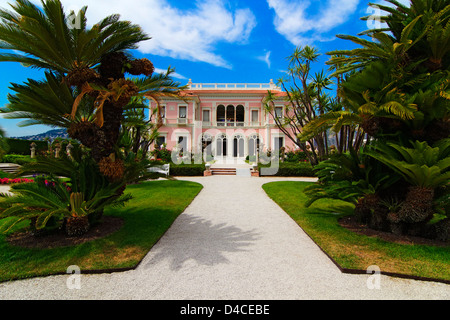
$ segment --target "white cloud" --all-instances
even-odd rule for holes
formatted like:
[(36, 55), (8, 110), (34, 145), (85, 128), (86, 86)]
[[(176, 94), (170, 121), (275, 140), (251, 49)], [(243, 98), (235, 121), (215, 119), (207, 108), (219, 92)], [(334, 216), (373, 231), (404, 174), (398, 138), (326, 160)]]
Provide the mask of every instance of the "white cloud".
[(270, 69), (271, 65), (271, 59), (270, 61), (271, 51), (267, 51), (264, 55), (260, 56), (257, 57), (257, 59), (262, 61), (266, 63), (269, 69)]
[[(309, 44), (314, 41), (325, 41), (332, 40), (325, 37), (324, 34), (347, 21), (349, 17), (357, 8), (359, 0), (338, 0), (318, 1), (304, 0), (306, 1), (284, 0), (267, 0), (269, 7), (275, 11), (275, 15), (274, 24), (277, 31), (293, 44), (297, 46)], [(314, 10), (307, 11), (312, 5)], [(309, 15), (312, 11), (316, 13)]]
[[(182, 11), (173, 6), (166, 0), (132, 0), (128, 1), (116, 0), (61, 0), (67, 12), (71, 10), (77, 11), (84, 6), (88, 6), (87, 16), (88, 24), (92, 25), (108, 15), (117, 13), (121, 15), (121, 19), (130, 21), (141, 26), (152, 39), (141, 43), (139, 49), (142, 53), (158, 55), (187, 60), (205, 62), (220, 67), (231, 68), (231, 65), (220, 54), (215, 52), (215, 45), (220, 42), (237, 43), (245, 43), (256, 25), (255, 15), (248, 9), (238, 9), (232, 10), (225, 6), (224, 1), (220, 0), (209, 0), (197, 1), (195, 8)], [(7, 8), (6, 4), (14, 0), (0, 0), (0, 7)], [(33, 3), (40, 4), (40, 0), (32, 0)]]

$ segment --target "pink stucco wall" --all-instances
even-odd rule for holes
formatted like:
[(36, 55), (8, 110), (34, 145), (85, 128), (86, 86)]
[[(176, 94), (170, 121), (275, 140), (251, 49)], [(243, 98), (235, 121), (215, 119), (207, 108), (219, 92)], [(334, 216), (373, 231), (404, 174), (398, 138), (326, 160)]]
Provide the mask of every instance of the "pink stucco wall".
[[(255, 146), (255, 137), (259, 137), (260, 148), (273, 150), (281, 137), (282, 146), (288, 149), (295, 150), (296, 148), (293, 142), (279, 130), (271, 116), (265, 113), (262, 100), (265, 96), (266, 91), (254, 91), (236, 92), (216, 91), (208, 92), (200, 91), (189, 91), (189, 101), (166, 99), (162, 99), (159, 104), (165, 108), (164, 125), (159, 129), (160, 141), (165, 140), (168, 149), (172, 150), (178, 143), (181, 137), (186, 137), (186, 148), (193, 153), (201, 151), (202, 136), (208, 137), (211, 141), (211, 146), (207, 153), (212, 152), (214, 156), (224, 156), (220, 149), (224, 146), (222, 138), (226, 137), (226, 156), (243, 158), (252, 153)], [(244, 121), (237, 123), (233, 121), (227, 123), (217, 122), (217, 109), (220, 104), (224, 106), (226, 111), (228, 105), (239, 106), (240, 112), (244, 111)], [(185, 118), (179, 118), (180, 108), (186, 107), (187, 113)], [(257, 123), (252, 122), (252, 111), (258, 111)], [(285, 104), (281, 93), (280, 98), (276, 103), (277, 107)], [(209, 118), (203, 121), (203, 110), (209, 110)], [(150, 108), (155, 108), (156, 104), (152, 103)], [(239, 117), (236, 112), (236, 119)]]

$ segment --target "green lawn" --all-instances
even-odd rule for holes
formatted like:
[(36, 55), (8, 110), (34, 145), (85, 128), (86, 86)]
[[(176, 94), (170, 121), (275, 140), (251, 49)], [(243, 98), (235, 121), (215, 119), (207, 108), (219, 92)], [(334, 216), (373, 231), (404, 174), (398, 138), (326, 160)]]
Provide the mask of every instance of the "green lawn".
[(49, 275), (57, 273), (65, 273), (69, 265), (78, 265), (82, 272), (88, 270), (98, 270), (122, 268), (127, 268), (136, 266), (166, 231), (176, 219), (192, 201), (202, 188), (201, 184), (185, 181), (174, 181), (162, 180), (127, 186), (126, 192), (130, 192), (134, 198), (123, 208), (109, 208), (104, 214), (124, 218), (124, 224), (120, 230), (105, 238), (96, 240), (75, 246), (50, 249), (26, 249), (12, 246), (7, 243), (4, 235), (0, 235), (0, 282), (10, 280)]
[(343, 268), (350, 269), (367, 270), (367, 266), (376, 265), (384, 272), (396, 273), (421, 277), (450, 280), (450, 246), (443, 247), (420, 245), (411, 245), (390, 243), (379, 239), (357, 234), (342, 227), (338, 224), (338, 218), (352, 213), (353, 206), (342, 201), (332, 200), (320, 200), (308, 208), (304, 208), (304, 204), (307, 198), (301, 190), (311, 183), (303, 182), (271, 182), (262, 186), (269, 196), (285, 210), (319, 246)]

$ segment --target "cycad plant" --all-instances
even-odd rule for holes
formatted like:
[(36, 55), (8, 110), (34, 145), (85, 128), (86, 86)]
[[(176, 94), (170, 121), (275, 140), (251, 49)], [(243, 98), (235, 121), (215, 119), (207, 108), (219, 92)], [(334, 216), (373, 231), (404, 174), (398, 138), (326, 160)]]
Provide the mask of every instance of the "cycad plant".
[(382, 164), (374, 162), (376, 161), (367, 155), (364, 147), (358, 152), (352, 149), (348, 152), (339, 154), (332, 155), (329, 160), (323, 161), (315, 167), (316, 175), (319, 179), (319, 182), (304, 189), (305, 193), (309, 198), (305, 206), (310, 206), (316, 201), (322, 199), (336, 199), (348, 202), (355, 205), (355, 217), (359, 222), (368, 224), (375, 229), (386, 229), (385, 222), (387, 212), (385, 212), (380, 204), (383, 192), (393, 186), (399, 181), (399, 177), (386, 169)]
[[(140, 27), (127, 21), (121, 21), (119, 15), (112, 15), (100, 21), (91, 28), (87, 28), (86, 7), (76, 13), (78, 25), (72, 26), (69, 18), (75, 16), (74, 12), (67, 14), (59, 0), (41, 1), (41, 8), (27, 0), (18, 0), (10, 6), (12, 10), (0, 9), (0, 61), (19, 62), (30, 67), (46, 70), (45, 80), (39, 81), (30, 80), (23, 85), (12, 85), (15, 94), (9, 97), (10, 104), (1, 111), (9, 118), (25, 118), (23, 125), (42, 124), (67, 128), (69, 136), (91, 149), (91, 154), (105, 174), (112, 172), (124, 172), (124, 165), (116, 154), (124, 108), (130, 101), (133, 96), (142, 95), (155, 99), (162, 95), (177, 95), (180, 85), (170, 80), (171, 69), (166, 73), (153, 76), (154, 66), (148, 59), (134, 59), (128, 50), (137, 48), (139, 42), (150, 39)], [(126, 78), (126, 74), (143, 77), (138, 83)]]
[[(22, 195), (28, 192), (17, 188), (17, 197), (8, 198), (5, 204), (11, 204), (11, 208), (4, 209), (8, 212), (14, 212), (13, 206), (22, 207), (21, 218), (32, 212), (42, 215), (62, 216), (50, 213), (56, 210), (65, 210), (76, 217), (64, 220), (66, 225), (79, 224), (79, 230), (86, 230), (86, 215), (90, 223), (99, 219), (106, 204), (119, 200), (127, 184), (146, 177), (145, 169), (148, 165), (145, 159), (137, 160), (133, 152), (121, 153), (119, 140), (124, 114), (133, 97), (140, 96), (157, 101), (163, 95), (178, 97), (181, 86), (169, 77), (175, 71), (169, 67), (166, 73), (154, 74), (154, 65), (147, 59), (134, 59), (129, 49), (136, 49), (140, 42), (150, 39), (139, 26), (120, 19), (119, 15), (111, 15), (88, 28), (86, 17), (86, 6), (78, 12), (65, 12), (60, 0), (42, 0), (40, 7), (27, 0), (16, 0), (8, 9), (0, 9), (0, 61), (17, 62), (28, 67), (42, 69), (46, 72), (43, 80), (37, 81), (29, 78), (25, 84), (12, 84), (12, 94), (8, 96), (9, 104), (1, 110), (5, 118), (24, 119), (23, 126), (39, 124), (66, 128), (70, 138), (78, 140), (87, 151), (87, 157), (79, 158), (74, 154), (72, 159), (38, 159), (34, 167), (23, 167), (21, 174), (40, 172), (52, 176), (67, 177), (73, 196), (54, 190), (53, 196), (41, 186), (32, 192), (43, 192), (43, 198), (59, 198), (61, 202), (48, 207), (46, 200), (42, 200), (42, 206), (28, 206), (19, 202), (27, 200)], [(73, 24), (71, 20), (75, 15), (77, 23)], [(49, 221), (40, 217), (38, 221)], [(81, 212), (87, 213), (80, 217)]]
[(397, 144), (391, 143), (375, 145), (367, 154), (388, 166), (403, 178), (410, 186), (403, 203), (399, 211), (388, 218), (395, 223), (403, 222), (409, 224), (426, 223), (432, 219), (435, 212), (433, 206), (435, 195), (435, 190), (440, 187), (447, 185), (450, 180), (450, 139), (444, 139), (435, 144), (435, 146), (429, 146), (427, 142), (416, 141), (411, 143), (411, 147), (406, 147)]
[[(334, 71), (333, 76), (341, 77), (338, 97), (345, 108), (318, 117), (304, 128), (301, 139), (306, 139), (317, 131), (331, 129), (335, 131), (345, 125), (361, 128), (369, 137), (364, 156), (372, 159), (361, 169), (370, 177), (375, 177), (370, 173), (379, 172), (398, 180), (390, 186), (373, 184), (375, 180), (366, 180), (373, 188), (356, 190), (353, 174), (334, 184), (321, 184), (335, 188), (330, 192), (355, 202), (355, 215), (371, 225), (374, 217), (378, 226), (387, 226), (394, 232), (430, 236), (427, 232), (434, 221), (440, 218), (436, 213), (449, 214), (444, 211), (448, 206), (449, 159), (450, 113), (450, 52), (448, 44), (450, 40), (450, 6), (446, 0), (411, 0), (409, 7), (395, 0), (386, 0), (395, 7), (378, 4), (370, 4), (385, 12), (377, 19), (386, 24), (381, 28), (368, 30), (356, 36), (338, 35), (339, 38), (352, 41), (360, 47), (349, 50), (336, 50), (328, 53), (332, 56), (329, 62)], [(449, 238), (450, 232), (448, 218), (436, 229), (445, 230), (441, 239)], [(351, 174), (361, 172), (348, 170)]]
[(0, 218), (4, 220), (2, 222), (3, 233), (7, 233), (22, 221), (30, 219), (31, 229), (37, 235), (41, 234), (43, 230), (56, 230), (63, 229), (68, 236), (79, 236), (85, 233), (89, 230), (91, 224), (89, 220), (90, 216), (104, 210), (106, 206), (123, 204), (131, 198), (124, 195), (118, 198), (115, 195), (119, 186), (114, 186), (110, 185), (101, 189), (91, 198), (87, 200), (85, 195), (80, 192), (72, 192), (70, 187), (60, 179), (52, 178), (50, 182), (43, 177), (36, 179), (36, 183), (22, 184), (14, 185), (11, 190), (14, 195), (1, 194), (2, 200), (0, 203)]
[(112, 205), (124, 204), (131, 199), (130, 195), (121, 193), (127, 184), (147, 179), (153, 175), (147, 172), (150, 165), (148, 160), (137, 160), (133, 154), (129, 154), (122, 160), (126, 169), (119, 179), (111, 182), (109, 178), (102, 174), (99, 167), (91, 157), (87, 156), (80, 150), (74, 150), (72, 157), (54, 158), (42, 158), (38, 161), (23, 165), (15, 175), (24, 175), (37, 174), (36, 183), (14, 185), (11, 190), (14, 195), (3, 195), (4, 199), (0, 204), (0, 218), (16, 217), (7, 221), (5, 232), (9, 230), (19, 222), (25, 220), (31, 220), (31, 227), (35, 230), (51, 229), (56, 227), (64, 229), (68, 235), (80, 235), (88, 231), (90, 227), (100, 221), (105, 208)]
[[(332, 56), (328, 64), (335, 67), (334, 75), (354, 72), (343, 85), (342, 96), (352, 108), (352, 112), (362, 117), (362, 126), (369, 135), (377, 137), (381, 134), (397, 134), (397, 138), (387, 136), (388, 140), (405, 143), (415, 135), (417, 139), (424, 140), (432, 143), (450, 135), (449, 114), (450, 110), (449, 95), (449, 80), (450, 52), (448, 44), (450, 40), (450, 7), (446, 0), (413, 0), (409, 7), (394, 0), (386, 0), (396, 7), (386, 6), (382, 4), (370, 4), (386, 13), (376, 18), (381, 22), (386, 23), (387, 27), (365, 31), (358, 36), (338, 35), (339, 38), (352, 41), (361, 47), (350, 50), (336, 50), (328, 53)], [(372, 39), (364, 39), (365, 35)]]

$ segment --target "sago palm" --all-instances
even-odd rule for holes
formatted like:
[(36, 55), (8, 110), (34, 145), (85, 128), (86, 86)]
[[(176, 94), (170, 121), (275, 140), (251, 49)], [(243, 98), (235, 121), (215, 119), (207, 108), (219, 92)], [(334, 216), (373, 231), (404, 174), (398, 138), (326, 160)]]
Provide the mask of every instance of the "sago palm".
[[(389, 76), (385, 71), (385, 65), (379, 61), (368, 65), (360, 72), (349, 75), (340, 85), (339, 92), (339, 96), (346, 109), (333, 111), (320, 115), (305, 126), (303, 131), (299, 136), (300, 140), (305, 140), (321, 131), (330, 129), (337, 134), (344, 125), (362, 129), (371, 136), (377, 135), (380, 128), (380, 121), (387, 122), (387, 126), (382, 123), (381, 124), (385, 129), (393, 130), (401, 130), (401, 124), (398, 120), (406, 120), (414, 118), (417, 107), (414, 102), (414, 98), (403, 93), (390, 81)], [(397, 128), (391, 125), (397, 120)]]
[(450, 6), (446, 0), (412, 0), (410, 7), (393, 0), (385, 0), (395, 6), (394, 8), (380, 4), (369, 4), (375, 8), (385, 11), (385, 15), (377, 16), (363, 17), (362, 20), (375, 19), (381, 23), (386, 23), (387, 27), (368, 30), (359, 35), (369, 35), (374, 41), (367, 40), (361, 37), (346, 35), (337, 35), (342, 39), (349, 40), (361, 46), (361, 48), (350, 50), (336, 50), (328, 54), (338, 55), (332, 59), (331, 64), (344, 63), (346, 67), (337, 72), (344, 72), (354, 69), (362, 68), (372, 61), (380, 60), (393, 62), (399, 65), (416, 64), (427, 67), (430, 72), (440, 69), (447, 69), (449, 64), (450, 45), (449, 47), (450, 35), (449, 19), (450, 15)]
[[(365, 88), (356, 81), (343, 92), (346, 96), (348, 102), (371, 113), (381, 111), (391, 111), (394, 115), (399, 116), (407, 128), (403, 127), (405, 131), (412, 127), (410, 122), (415, 121), (413, 130), (417, 133), (431, 131), (436, 128), (442, 131), (441, 138), (450, 135), (450, 125), (448, 119), (449, 96), (448, 91), (450, 42), (450, 6), (447, 1), (419, 0), (414, 0), (409, 7), (401, 4), (397, 1), (387, 1), (397, 6), (393, 8), (376, 4), (370, 5), (380, 8), (388, 14), (376, 18), (388, 26), (384, 28), (368, 30), (360, 36), (339, 35), (340, 38), (352, 41), (361, 47), (351, 50), (338, 50), (328, 53), (334, 55), (328, 63), (336, 68), (335, 74), (340, 74), (353, 70), (368, 72), (365, 70), (378, 64), (385, 79), (376, 86), (369, 86)], [(366, 132), (377, 132), (382, 118), (365, 115)], [(433, 108), (439, 108), (447, 111), (437, 117), (435, 110), (423, 107), (430, 104), (417, 95), (423, 91), (430, 100), (436, 100), (432, 97), (439, 97)], [(421, 139), (432, 142), (438, 140), (434, 137), (429, 137), (424, 134)], [(373, 42), (361, 36), (366, 35), (372, 37)], [(402, 101), (407, 102), (406, 109), (401, 107)], [(385, 127), (390, 128), (392, 122), (390, 119)], [(380, 96), (385, 101), (381, 105)], [(371, 80), (369, 76), (364, 83)], [(397, 108), (400, 114), (394, 113)], [(414, 104), (417, 110), (413, 111)], [(420, 120), (422, 126), (418, 127)], [(377, 81), (375, 76), (372, 81)]]
[[(149, 39), (139, 26), (120, 20), (118, 15), (109, 16), (89, 29), (86, 22), (86, 7), (76, 14), (78, 25), (74, 26), (69, 23), (75, 13), (69, 16), (65, 13), (59, 0), (42, 1), (42, 9), (26, 0), (20, 0), (11, 6), (14, 11), (0, 10), (0, 49), (5, 49), (0, 55), (0, 61), (16, 61), (33, 67), (46, 69), (54, 78), (63, 81), (57, 85), (29, 83), (29, 88), (15, 86), (17, 97), (11, 97), (10, 104), (4, 111), (10, 113), (16, 118), (22, 115), (32, 119), (24, 124), (42, 123), (66, 127), (71, 138), (76, 139), (91, 149), (93, 158), (99, 163), (103, 172), (124, 171), (123, 163), (116, 159), (116, 146), (119, 138), (121, 122), (123, 118), (123, 109), (130, 101), (133, 96), (139, 94), (139, 89), (132, 80), (126, 79), (125, 74), (151, 76), (154, 70), (153, 64), (148, 59), (133, 59), (127, 50), (136, 48), (139, 42)], [(44, 114), (50, 114), (48, 100), (56, 100), (58, 108), (54, 110), (56, 114), (47, 121)], [(155, 96), (168, 92), (159, 89), (151, 93)], [(41, 86), (39, 95), (34, 95), (33, 91), (37, 86)], [(30, 109), (31, 103), (36, 103), (37, 107), (35, 113)], [(168, 81), (169, 72), (161, 79)], [(43, 90), (53, 96), (49, 99)], [(153, 82), (155, 77), (143, 81)], [(145, 89), (148, 96), (151, 90)]]
[[(124, 50), (135, 48), (139, 42), (148, 38), (142, 31), (140, 27), (125, 21), (120, 21), (118, 14), (108, 17), (101, 21), (90, 29), (86, 28), (86, 7), (78, 12), (79, 23), (75, 28), (69, 25), (67, 16), (59, 0), (42, 1), (42, 9), (26, 0), (20, 0), (11, 6), (14, 11), (0, 10), (0, 49), (5, 49), (0, 55), (0, 61), (19, 62), (32, 67), (43, 68), (63, 78), (65, 84), (73, 90), (81, 93), (85, 84), (95, 81), (98, 85), (106, 87), (113, 86), (121, 81), (129, 65), (132, 70), (131, 62)], [(72, 138), (78, 139), (84, 144), (92, 149), (94, 158), (99, 161), (114, 152), (114, 146), (117, 142), (122, 114), (121, 107), (108, 101), (100, 108), (96, 108), (95, 123), (83, 121), (78, 122), (72, 108), (72, 112), (65, 112), (65, 116), (70, 117), (71, 124), (82, 123), (78, 126), (81, 131), (87, 127), (91, 136), (95, 137), (96, 144), (84, 140), (88, 135), (70, 133)], [(153, 71), (152, 66), (142, 71), (150, 75)], [(95, 109), (95, 101), (99, 98), (92, 94), (94, 98), (91, 103)], [(61, 87), (55, 89), (67, 92), (67, 88)], [(12, 102), (21, 106), (21, 101), (17, 100)], [(57, 97), (61, 99), (61, 93), (57, 93)]]
[(390, 219), (394, 222), (421, 223), (429, 221), (433, 216), (433, 202), (435, 189), (441, 186), (448, 184), (450, 180), (450, 139), (444, 139), (436, 143), (433, 147), (424, 142), (416, 141), (411, 143), (411, 147), (405, 147), (394, 143), (380, 144), (373, 146), (372, 150), (366, 152), (368, 155), (383, 163), (399, 174), (407, 182), (411, 185), (405, 199), (400, 211)]
[(0, 195), (3, 199), (0, 203), (0, 219), (10, 218), (3, 221), (2, 228), (4, 233), (9, 231), (20, 222), (26, 220), (31, 220), (31, 227), (38, 232), (47, 227), (50, 221), (52, 221), (52, 228), (59, 228), (64, 226), (66, 233), (70, 236), (78, 236), (88, 232), (90, 225), (89, 216), (101, 211), (106, 207), (112, 205), (121, 205), (130, 198), (126, 195), (119, 198), (114, 197), (117, 190), (117, 186), (108, 185), (102, 188), (88, 200), (82, 192), (72, 192), (61, 179), (52, 179), (50, 185), (43, 183), (43, 178), (36, 183), (20, 184), (13, 186), (11, 190), (12, 196), (4, 194)]
[[(42, 9), (27, 0), (17, 0), (11, 5), (12, 11), (5, 9), (0, 10), (0, 49), (9, 50), (0, 55), (0, 61), (19, 62), (30, 66), (54, 71), (61, 74), (69, 74), (77, 70), (96, 67), (104, 56), (113, 53), (136, 48), (138, 43), (150, 38), (142, 32), (140, 27), (129, 22), (119, 20), (119, 15), (112, 15), (95, 24), (90, 30), (86, 28), (86, 13), (87, 7), (82, 8), (78, 13), (66, 14), (59, 0), (53, 0), (41, 1)], [(72, 25), (68, 23), (70, 18), (74, 19), (76, 14), (76, 24)]]

